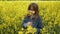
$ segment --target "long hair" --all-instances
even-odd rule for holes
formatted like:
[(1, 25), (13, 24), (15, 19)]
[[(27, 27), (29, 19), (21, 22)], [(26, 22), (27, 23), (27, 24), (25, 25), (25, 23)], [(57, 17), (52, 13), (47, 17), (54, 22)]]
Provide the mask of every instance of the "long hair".
[[(38, 6), (36, 3), (32, 3), (28, 6), (28, 10), (31, 10), (35, 11), (34, 17), (35, 15), (35, 20), (37, 20), (39, 15)], [(29, 16), (28, 13), (27, 16)], [(32, 9), (31, 8), (32, 6)]]

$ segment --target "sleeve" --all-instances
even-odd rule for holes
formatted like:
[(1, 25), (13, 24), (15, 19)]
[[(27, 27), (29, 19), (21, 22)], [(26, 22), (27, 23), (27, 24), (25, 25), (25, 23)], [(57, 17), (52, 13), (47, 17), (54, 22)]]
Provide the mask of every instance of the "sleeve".
[(24, 17), (24, 19), (22, 23), (22, 26), (25, 30), (27, 27), (27, 23), (26, 25), (27, 21), (27, 17)]
[(43, 28), (42, 19), (41, 17), (38, 17), (37, 23), (38, 21), (37, 28), (43, 29), (41, 28)]

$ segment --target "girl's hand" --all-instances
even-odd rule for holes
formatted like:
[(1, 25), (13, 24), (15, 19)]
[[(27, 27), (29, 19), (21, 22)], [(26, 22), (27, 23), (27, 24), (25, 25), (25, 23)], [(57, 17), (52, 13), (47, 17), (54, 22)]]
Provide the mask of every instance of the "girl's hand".
[(32, 22), (28, 22), (27, 25), (27, 26), (31, 26), (32, 24)]

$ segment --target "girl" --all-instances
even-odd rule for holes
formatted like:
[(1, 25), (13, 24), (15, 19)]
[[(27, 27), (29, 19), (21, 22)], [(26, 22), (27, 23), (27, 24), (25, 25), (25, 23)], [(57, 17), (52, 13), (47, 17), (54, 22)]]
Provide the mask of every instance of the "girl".
[(31, 24), (32, 27), (37, 29), (37, 32), (36, 30), (35, 34), (39, 34), (40, 32), (41, 27), (42, 29), (42, 21), (40, 15), (39, 17), (38, 5), (34, 3), (31, 3), (28, 8), (29, 14), (27, 14), (24, 18), (22, 25), (23, 28), (26, 29), (28, 25), (29, 27)]

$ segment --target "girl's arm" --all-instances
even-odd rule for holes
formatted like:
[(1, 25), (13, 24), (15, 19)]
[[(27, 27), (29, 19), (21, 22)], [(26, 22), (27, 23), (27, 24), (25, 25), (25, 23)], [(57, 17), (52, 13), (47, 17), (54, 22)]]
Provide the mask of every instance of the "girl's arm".
[(37, 29), (36, 33), (39, 34), (40, 33), (40, 29), (42, 29), (43, 28), (42, 21), (41, 17), (38, 17), (37, 23), (37, 27), (36, 27)]
[(27, 17), (24, 17), (24, 19), (22, 23), (22, 26), (25, 30), (27, 27)]
[(41, 17), (38, 17), (38, 21), (36, 22), (38, 22), (37, 27), (38, 28), (42, 29), (43, 27), (42, 21)]

